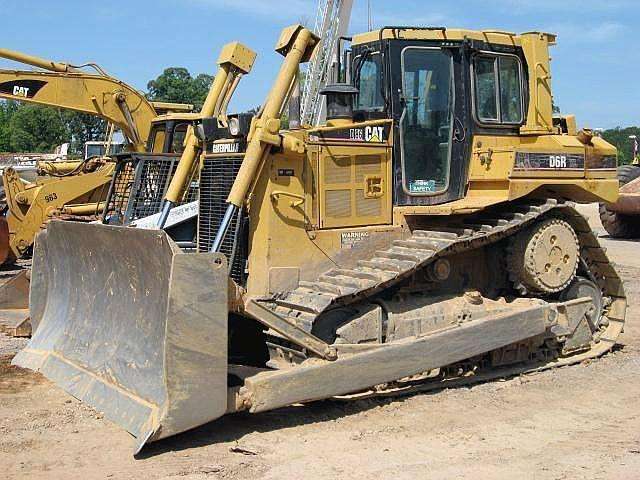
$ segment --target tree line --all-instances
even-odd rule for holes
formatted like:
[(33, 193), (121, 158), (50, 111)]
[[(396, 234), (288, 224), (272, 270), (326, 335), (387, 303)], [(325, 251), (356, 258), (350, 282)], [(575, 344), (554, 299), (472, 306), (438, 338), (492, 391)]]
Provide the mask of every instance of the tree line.
[[(4, 100), (0, 100), (0, 152), (9, 153), (45, 153), (52, 152), (56, 146), (69, 142), (71, 154), (82, 154), (84, 142), (104, 139), (107, 127), (106, 122), (96, 116), (58, 108)], [(174, 67), (166, 69), (155, 79), (148, 82), (146, 96), (153, 101), (158, 101), (193, 104), (199, 111), (205, 99), (213, 79), (210, 75), (202, 74), (192, 77), (187, 68)]]
[(618, 127), (616, 128), (603, 131), (602, 136), (605, 140), (614, 145), (618, 150), (618, 158), (619, 164), (629, 164), (633, 162), (634, 158), (633, 150), (634, 140), (629, 138), (631, 136), (636, 136), (639, 143), (640, 141), (640, 127)]

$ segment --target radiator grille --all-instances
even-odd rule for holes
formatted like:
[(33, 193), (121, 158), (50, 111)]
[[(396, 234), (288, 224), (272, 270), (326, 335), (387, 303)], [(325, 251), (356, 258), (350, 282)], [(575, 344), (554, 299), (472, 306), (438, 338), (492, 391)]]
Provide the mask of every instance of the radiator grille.
[(371, 175), (380, 174), (382, 166), (381, 157), (378, 155), (360, 155), (355, 157), (355, 183), (364, 183), (366, 175)]
[[(200, 192), (198, 238), (198, 251), (203, 252), (209, 252), (227, 208), (226, 200), (242, 163), (242, 158), (235, 158), (206, 158), (200, 175)], [(230, 276), (240, 285), (244, 285), (246, 278), (245, 268), (247, 259), (248, 229), (248, 223), (244, 214), (233, 219), (220, 250), (228, 259), (230, 266)]]
[[(105, 212), (110, 218), (109, 223), (127, 224), (135, 220), (153, 215), (160, 211), (164, 197), (180, 158), (175, 156), (131, 155), (118, 158), (116, 170), (112, 182), (111, 191)], [(181, 203), (188, 203), (198, 200), (198, 182), (192, 182), (187, 191)]]
[(369, 198), (365, 197), (365, 193), (363, 189), (359, 189), (355, 191), (356, 195), (356, 215), (359, 217), (366, 217), (377, 216), (381, 215), (382, 203), (382, 198)]
[(126, 212), (134, 176), (134, 169), (131, 161), (122, 161), (118, 160), (112, 181), (109, 196), (105, 210), (104, 215), (110, 217), (110, 223), (121, 224), (127, 223), (124, 217)]

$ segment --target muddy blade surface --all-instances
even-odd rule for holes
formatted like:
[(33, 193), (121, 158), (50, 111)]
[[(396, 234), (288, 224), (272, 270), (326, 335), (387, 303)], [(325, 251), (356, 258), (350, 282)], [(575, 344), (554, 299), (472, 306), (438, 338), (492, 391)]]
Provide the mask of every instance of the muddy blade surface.
[(4, 216), (0, 216), (0, 265), (6, 263), (10, 263), (15, 259), (10, 249), (10, 237), (8, 224), (6, 219)]
[(136, 437), (137, 452), (145, 443), (190, 429), (223, 415), (226, 409), (227, 388), (227, 266), (223, 256), (212, 254), (185, 254), (161, 231), (53, 221), (37, 238), (30, 297), (33, 320), (38, 326), (30, 343), (14, 360), (13, 364), (39, 371), (72, 395), (96, 408)]
[(28, 306), (29, 302), (29, 285), (28, 270), (25, 269), (10, 279), (0, 286), (0, 332), (10, 336), (19, 337), (26, 337), (30, 336), (32, 331)]

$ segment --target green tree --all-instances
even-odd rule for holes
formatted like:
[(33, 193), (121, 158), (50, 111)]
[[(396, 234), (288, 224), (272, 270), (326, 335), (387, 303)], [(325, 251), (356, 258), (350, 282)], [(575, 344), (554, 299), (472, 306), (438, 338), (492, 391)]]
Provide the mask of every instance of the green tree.
[(103, 140), (106, 132), (106, 122), (99, 117), (92, 115), (66, 110), (62, 110), (61, 114), (67, 133), (67, 141), (71, 142), (70, 151), (75, 154), (82, 154), (84, 149), (84, 143), (88, 141)]
[(50, 152), (61, 143), (71, 142), (71, 153), (82, 154), (85, 141), (102, 140), (106, 130), (106, 123), (98, 117), (73, 111), (35, 105), (22, 104), (10, 101), (0, 101), (0, 152)]
[(9, 121), (10, 151), (17, 152), (49, 152), (58, 145), (68, 140), (68, 133), (65, 124), (59, 111), (53, 108), (34, 105), (20, 105), (12, 115)]
[(11, 152), (11, 135), (10, 120), (18, 106), (16, 102), (0, 101), (0, 152)]
[(605, 130), (602, 135), (604, 139), (618, 148), (618, 160), (619, 164), (630, 164), (633, 160), (633, 140), (628, 137), (633, 135), (637, 136), (639, 143), (640, 141), (640, 127), (628, 127), (624, 128), (618, 127), (613, 129)]
[(186, 68), (178, 67), (172, 67), (164, 70), (164, 72), (154, 80), (148, 81), (148, 98), (153, 101), (158, 101), (193, 104), (199, 111), (203, 104), (214, 77), (206, 74), (199, 74), (194, 79)]

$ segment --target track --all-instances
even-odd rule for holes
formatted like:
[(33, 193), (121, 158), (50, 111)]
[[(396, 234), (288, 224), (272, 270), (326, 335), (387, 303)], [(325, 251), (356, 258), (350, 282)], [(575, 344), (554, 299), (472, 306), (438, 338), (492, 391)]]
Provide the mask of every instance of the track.
[(612, 348), (623, 329), (627, 304), (622, 282), (584, 217), (576, 211), (573, 204), (551, 199), (537, 203), (516, 204), (502, 210), (484, 213), (476, 217), (470, 217), (462, 229), (448, 228), (444, 230), (416, 230), (409, 239), (395, 241), (389, 249), (377, 252), (374, 258), (359, 262), (357, 268), (350, 270), (335, 268), (320, 276), (317, 282), (301, 282), (300, 287), (275, 299), (267, 305), (273, 313), (306, 332), (311, 332), (315, 320), (324, 312), (333, 308), (362, 301), (395, 286), (418, 270), (429, 267), (439, 258), (483, 247), (511, 236), (535, 222), (552, 215), (559, 215), (573, 226), (578, 236), (582, 259), (588, 267), (590, 275), (600, 286), (606, 300), (604, 316), (600, 324), (601, 330), (595, 334), (591, 349), (582, 353), (558, 359), (541, 366), (537, 365), (527, 370), (537, 370), (576, 363), (602, 355)]

